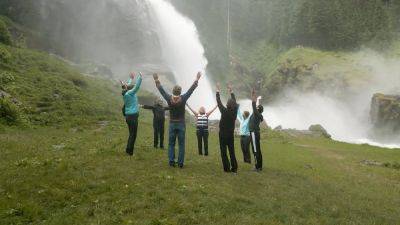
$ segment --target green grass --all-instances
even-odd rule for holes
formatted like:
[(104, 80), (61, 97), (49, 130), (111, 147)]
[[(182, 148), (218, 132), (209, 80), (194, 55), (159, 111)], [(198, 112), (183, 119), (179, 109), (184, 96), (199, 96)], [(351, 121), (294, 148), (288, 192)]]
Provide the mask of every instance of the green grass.
[(112, 117), (115, 119), (121, 109), (116, 106), (122, 106), (120, 94), (116, 85), (110, 85), (110, 81), (82, 75), (75, 69), (54, 57), (44, 53), (22, 48), (16, 48), (0, 44), (0, 50), (7, 53), (7, 59), (0, 61), (0, 77), (1, 85), (0, 89), (6, 92), (19, 102), (18, 109), (20, 115), (26, 118), (26, 122), (30, 125), (50, 125), (70, 123), (73, 124), (91, 121), (101, 120), (105, 117)]
[[(124, 154), (127, 131), (123, 119), (112, 121), (105, 127), (95, 124), (78, 129), (64, 128), (41, 128), (34, 130), (9, 130), (0, 135), (0, 224), (205, 224), (397, 224), (400, 219), (400, 171), (395, 169), (362, 165), (360, 161), (367, 159), (383, 162), (400, 162), (400, 151), (383, 149), (368, 146), (347, 144), (321, 139), (292, 139), (278, 134), (263, 136), (263, 151), (265, 167), (262, 173), (251, 172), (252, 166), (242, 163), (242, 155), (237, 147), (236, 152), (239, 162), (239, 172), (237, 176), (224, 173), (221, 165), (216, 134), (212, 133), (210, 141), (210, 157), (197, 156), (193, 127), (188, 125), (187, 138), (186, 167), (182, 169), (168, 167), (166, 151), (152, 149), (151, 116), (142, 112), (135, 157), (131, 158)], [(60, 145), (65, 147), (57, 149)]]

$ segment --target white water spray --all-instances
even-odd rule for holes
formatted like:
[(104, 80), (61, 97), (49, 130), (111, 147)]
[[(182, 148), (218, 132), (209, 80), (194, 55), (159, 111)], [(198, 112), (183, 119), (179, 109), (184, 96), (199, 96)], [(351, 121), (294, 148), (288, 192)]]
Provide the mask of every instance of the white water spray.
[[(289, 91), (285, 93), (285, 97), (272, 104), (265, 106), (264, 116), (269, 126), (273, 128), (280, 125), (284, 128), (292, 128), (302, 130), (307, 130), (311, 124), (321, 124), (332, 136), (336, 140), (359, 144), (365, 143), (372, 145), (390, 148), (400, 148), (400, 140), (394, 140), (390, 142), (380, 142), (369, 139), (370, 132), (373, 128), (369, 119), (369, 114), (371, 99), (374, 93), (380, 92), (388, 94), (399, 94), (400, 82), (400, 64), (398, 60), (388, 59), (372, 51), (367, 51), (358, 52), (354, 57), (354, 64), (364, 68), (368, 68), (369, 75), (366, 86), (363, 86), (358, 92), (348, 96), (344, 99), (340, 99), (317, 92), (304, 93), (297, 91)], [(250, 110), (250, 101), (242, 101), (243, 110)]]
[(163, 0), (147, 0), (153, 10), (159, 24), (159, 37), (161, 44), (163, 54), (163, 58), (165, 62), (170, 68), (174, 74), (176, 82), (183, 87), (183, 91), (187, 90), (192, 84), (198, 71), (202, 72), (203, 76), (199, 82), (199, 86), (195, 91), (189, 100), (189, 104), (195, 109), (199, 109), (200, 106), (204, 106), (208, 110), (215, 106), (214, 100), (215, 98), (209, 81), (205, 73), (208, 62), (204, 55), (204, 49), (199, 39), (198, 33), (195, 24), (188, 18), (179, 13), (170, 2)]

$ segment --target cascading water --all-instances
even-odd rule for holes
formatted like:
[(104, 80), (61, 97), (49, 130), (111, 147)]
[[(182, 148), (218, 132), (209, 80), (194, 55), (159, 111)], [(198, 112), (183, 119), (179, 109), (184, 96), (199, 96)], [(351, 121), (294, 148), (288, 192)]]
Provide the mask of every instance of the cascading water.
[[(390, 60), (372, 51), (361, 51), (353, 57), (355, 65), (368, 69), (370, 75), (364, 87), (356, 93), (348, 94), (345, 99), (340, 99), (334, 96), (330, 96), (323, 93), (315, 92), (306, 93), (292, 90), (285, 92), (285, 97), (278, 100), (275, 103), (265, 106), (264, 116), (269, 126), (273, 128), (280, 125), (284, 128), (292, 128), (302, 130), (306, 129), (313, 124), (321, 124), (332, 136), (336, 140), (359, 144), (365, 143), (377, 146), (392, 148), (400, 148), (400, 140), (393, 140), (389, 141), (375, 140), (370, 133), (374, 128), (369, 120), (369, 111), (373, 94), (379, 92), (393, 94), (399, 94), (400, 80), (400, 65), (398, 60)], [(246, 110), (250, 109), (250, 100), (241, 101), (241, 106)]]
[(215, 105), (214, 97), (210, 83), (205, 72), (208, 62), (204, 55), (204, 49), (200, 41), (195, 24), (188, 18), (179, 13), (172, 4), (164, 0), (147, 0), (156, 17), (159, 27), (158, 31), (161, 44), (162, 52), (164, 61), (170, 68), (174, 74), (175, 79), (178, 84), (182, 86), (184, 91), (191, 86), (195, 78), (197, 72), (202, 72), (203, 76), (200, 81), (199, 86), (189, 100), (189, 104), (195, 109), (197, 109), (201, 106), (204, 106), (208, 110)]

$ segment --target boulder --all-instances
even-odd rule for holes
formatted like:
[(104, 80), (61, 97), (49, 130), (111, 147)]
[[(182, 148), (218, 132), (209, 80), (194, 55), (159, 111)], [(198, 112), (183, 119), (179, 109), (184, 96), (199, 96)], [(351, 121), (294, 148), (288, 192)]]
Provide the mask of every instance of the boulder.
[(374, 127), (375, 128), (390, 133), (394, 133), (400, 131), (400, 95), (388, 95), (377, 93), (372, 98), (371, 104), (370, 115), (371, 121)]
[(322, 125), (318, 124), (314, 125), (312, 125), (309, 127), (309, 131), (313, 133), (319, 134), (324, 137), (327, 138), (331, 138), (331, 136)]

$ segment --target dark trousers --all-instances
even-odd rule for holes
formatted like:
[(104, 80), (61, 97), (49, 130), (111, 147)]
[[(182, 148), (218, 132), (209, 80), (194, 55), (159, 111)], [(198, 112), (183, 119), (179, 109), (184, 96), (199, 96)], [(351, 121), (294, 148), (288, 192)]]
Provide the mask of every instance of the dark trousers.
[[(223, 168), (225, 172), (237, 172), (237, 166), (238, 168), (234, 147), (234, 138), (233, 134), (230, 136), (226, 136), (219, 134), (220, 149), (221, 153), (221, 157), (223, 165)], [(227, 150), (228, 149), (230, 158), (230, 162), (227, 155)]]
[(250, 147), (251, 137), (249, 136), (241, 136), (240, 142), (241, 144), (241, 149), (243, 153), (243, 158), (245, 163), (251, 163)]
[(160, 148), (164, 148), (164, 130), (165, 120), (155, 120), (153, 121), (154, 137), (154, 147), (157, 148), (158, 146), (158, 144), (160, 144), (159, 146)]
[(255, 168), (258, 169), (262, 169), (263, 163), (262, 155), (261, 151), (260, 142), (260, 133), (258, 132), (251, 132), (251, 142), (252, 150), (254, 155), (255, 163)]
[(137, 114), (133, 114), (135, 115), (128, 115), (124, 118), (126, 118), (126, 122), (128, 126), (129, 132), (129, 136), (126, 149), (126, 153), (130, 155), (133, 155), (135, 142), (136, 141), (138, 125), (138, 119), (139, 115)]
[(208, 156), (208, 138), (209, 134), (207, 129), (197, 129), (196, 135), (197, 134), (198, 145), (198, 149), (199, 155), (203, 155), (203, 142), (204, 144), (204, 155)]

